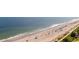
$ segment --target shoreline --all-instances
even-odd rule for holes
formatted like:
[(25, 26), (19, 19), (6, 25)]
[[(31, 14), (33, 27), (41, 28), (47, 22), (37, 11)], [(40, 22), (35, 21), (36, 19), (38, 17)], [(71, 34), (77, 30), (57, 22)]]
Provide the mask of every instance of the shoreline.
[[(0, 41), (4, 41), (11, 40), (11, 39), (16, 41), (17, 38), (25, 36), (28, 37), (26, 36), (32, 35), (36, 33), (38, 33), (49, 29), (52, 28), (60, 26), (64, 25), (62, 24), (71, 23), (77, 21), (77, 19), (75, 20), (76, 19), (72, 19), (72, 20), (65, 22), (57, 24), (54, 24), (45, 28), (39, 29), (40, 30), (35, 30), (32, 32), (27, 33), (27, 32), (16, 35), (5, 39), (1, 39)], [(78, 18), (78, 20), (79, 20), (79, 19)], [(19, 40), (19, 39), (18, 38), (18, 40)]]
[(26, 33), (28, 32), (23, 33), (13, 36), (10, 37), (5, 39), (1, 39), (0, 42), (3, 41), (12, 39), (18, 37), (25, 35), (28, 36), (28, 35), (32, 35), (32, 34), (40, 32), (48, 29), (51, 28), (55, 27), (62, 24), (63, 23), (58, 23), (60, 24), (54, 24), (50, 26), (43, 28), (37, 30), (31, 31), (33, 32), (30, 32)]

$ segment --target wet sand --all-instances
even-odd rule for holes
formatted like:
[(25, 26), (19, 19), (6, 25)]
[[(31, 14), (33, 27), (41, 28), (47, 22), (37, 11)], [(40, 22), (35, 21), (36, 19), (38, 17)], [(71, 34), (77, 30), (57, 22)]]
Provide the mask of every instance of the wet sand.
[(39, 31), (33, 32), (28, 34), (26, 33), (20, 34), (13, 37), (11, 37), (7, 39), (0, 40), (2, 42), (52, 42), (50, 41), (54, 42), (60, 40), (61, 38), (62, 37), (67, 34), (67, 33), (73, 29), (75, 29), (73, 28), (79, 25), (79, 19), (74, 19), (68, 22), (63, 23), (51, 26), (50, 26)]

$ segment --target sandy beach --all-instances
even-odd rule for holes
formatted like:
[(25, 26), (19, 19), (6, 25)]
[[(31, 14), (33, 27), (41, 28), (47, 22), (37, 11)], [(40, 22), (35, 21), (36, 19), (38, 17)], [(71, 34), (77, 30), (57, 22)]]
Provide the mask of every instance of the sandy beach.
[(79, 25), (79, 19), (73, 19), (73, 20), (66, 22), (58, 24), (53, 25), (43, 29), (32, 32), (27, 34), (27, 33), (20, 34), (9, 38), (8, 39), (4, 39), (0, 40), (2, 42), (53, 42), (57, 41), (62, 37), (68, 33), (70, 31), (72, 30), (70, 29), (75, 29), (73, 28)]

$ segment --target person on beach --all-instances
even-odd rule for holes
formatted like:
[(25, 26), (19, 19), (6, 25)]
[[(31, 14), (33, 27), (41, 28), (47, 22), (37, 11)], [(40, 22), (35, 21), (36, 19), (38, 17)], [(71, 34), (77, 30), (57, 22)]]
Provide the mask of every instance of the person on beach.
[(37, 37), (34, 38), (37, 39)]

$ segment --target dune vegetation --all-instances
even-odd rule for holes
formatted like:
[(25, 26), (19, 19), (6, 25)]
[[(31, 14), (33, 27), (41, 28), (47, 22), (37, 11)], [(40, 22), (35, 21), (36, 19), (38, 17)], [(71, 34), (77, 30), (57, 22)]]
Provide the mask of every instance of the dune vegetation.
[(79, 27), (76, 29), (65, 38), (61, 41), (63, 42), (79, 42)]

